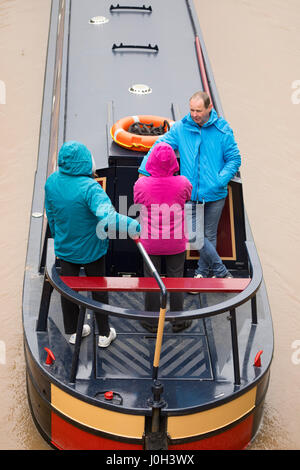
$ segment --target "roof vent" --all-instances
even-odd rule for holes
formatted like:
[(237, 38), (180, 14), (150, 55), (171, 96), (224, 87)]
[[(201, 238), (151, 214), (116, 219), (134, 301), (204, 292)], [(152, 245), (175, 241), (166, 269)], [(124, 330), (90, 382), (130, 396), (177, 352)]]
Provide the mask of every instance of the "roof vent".
[(132, 85), (129, 89), (129, 92), (136, 94), (143, 95), (152, 93), (152, 89), (147, 85), (143, 84), (134, 84), (136, 85)]
[(103, 16), (94, 16), (96, 17), (92, 17), (89, 21), (89, 23), (95, 25), (104, 24), (110, 21), (109, 20), (109, 19)]

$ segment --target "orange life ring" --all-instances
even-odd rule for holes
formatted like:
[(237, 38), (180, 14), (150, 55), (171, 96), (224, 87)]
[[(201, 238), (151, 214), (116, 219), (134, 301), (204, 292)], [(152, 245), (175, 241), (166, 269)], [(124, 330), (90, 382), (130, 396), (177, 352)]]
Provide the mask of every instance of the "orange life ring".
[(154, 135), (138, 135), (128, 132), (129, 127), (136, 122), (140, 122), (144, 124), (149, 124), (153, 123), (155, 127), (163, 125), (164, 120), (168, 122), (171, 127), (174, 123), (174, 121), (164, 117), (147, 115), (141, 115), (137, 116), (128, 116), (123, 118), (119, 120), (112, 126), (111, 131), (111, 136), (114, 141), (119, 145), (125, 148), (128, 148), (135, 151), (148, 151), (152, 146), (158, 138), (160, 136)]

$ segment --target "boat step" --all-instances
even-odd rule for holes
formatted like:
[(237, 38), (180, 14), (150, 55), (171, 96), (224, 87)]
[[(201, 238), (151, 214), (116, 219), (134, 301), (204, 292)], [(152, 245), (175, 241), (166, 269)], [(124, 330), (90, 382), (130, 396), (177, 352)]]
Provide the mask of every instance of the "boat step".
[[(140, 277), (97, 277), (75, 276), (61, 276), (61, 278), (66, 285), (76, 291), (120, 291), (149, 292), (155, 292), (161, 290), (154, 278)], [(202, 292), (241, 292), (247, 287), (251, 280), (250, 278), (163, 278), (163, 282), (169, 292), (187, 292), (192, 291), (201, 293)]]

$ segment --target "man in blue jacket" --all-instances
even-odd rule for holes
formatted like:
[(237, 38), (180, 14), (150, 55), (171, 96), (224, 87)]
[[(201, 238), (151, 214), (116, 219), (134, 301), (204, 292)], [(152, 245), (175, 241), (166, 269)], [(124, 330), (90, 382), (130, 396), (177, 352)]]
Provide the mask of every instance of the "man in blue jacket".
[[(133, 236), (141, 230), (137, 221), (116, 212), (107, 194), (93, 177), (95, 170), (91, 153), (84, 144), (74, 141), (68, 141), (60, 148), (58, 159), (58, 170), (48, 177), (45, 187), (45, 207), (51, 234), (54, 239), (55, 254), (60, 259), (61, 275), (72, 276), (78, 276), (82, 265), (87, 276), (105, 276), (105, 255), (108, 249), (109, 241), (109, 231), (115, 234), (116, 230), (126, 232)], [(75, 344), (79, 310), (78, 306), (61, 296), (65, 333), (71, 335), (69, 340), (71, 344)], [(107, 347), (116, 337), (115, 328), (110, 328), (108, 315), (97, 313), (95, 315), (99, 332), (98, 347)], [(108, 304), (108, 296), (106, 292), (95, 292), (92, 297), (102, 303)], [(87, 323), (83, 328), (83, 336), (87, 336), (90, 332), (90, 328)]]
[[(227, 185), (239, 168), (241, 163), (240, 153), (231, 128), (225, 119), (217, 115), (207, 93), (198, 91), (190, 99), (190, 112), (181, 120), (174, 123), (169, 132), (159, 137), (154, 145), (160, 142), (165, 142), (172, 146), (174, 150), (178, 150), (180, 155), (180, 173), (188, 178), (193, 186), (191, 200), (193, 205), (204, 203), (204, 244), (200, 251), (200, 256), (197, 268), (195, 272), (195, 277), (208, 277), (210, 270), (215, 277), (232, 277), (216, 251), (218, 225), (228, 192)], [(144, 158), (139, 169), (141, 175), (149, 175), (145, 169), (146, 162), (151, 149)]]

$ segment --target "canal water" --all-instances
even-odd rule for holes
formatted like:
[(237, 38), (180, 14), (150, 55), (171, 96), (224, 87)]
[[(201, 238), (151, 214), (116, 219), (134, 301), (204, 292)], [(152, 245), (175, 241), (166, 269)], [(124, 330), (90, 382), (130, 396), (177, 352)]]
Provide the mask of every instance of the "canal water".
[[(275, 352), (263, 422), (257, 437), (249, 449), (300, 449), (300, 403), (299, 399), (300, 379), (300, 284), (298, 270), (300, 263), (300, 221), (298, 204), (300, 200), (300, 154), (299, 133), (300, 109), (300, 0), (195, 0), (200, 24), (226, 117), (234, 130), (242, 155), (242, 172), (245, 202), (250, 223), (262, 264), (273, 317), (275, 337)], [(38, 433), (33, 423), (27, 404), (22, 329), (22, 288), (34, 177), (37, 159), (44, 75), (51, 2), (47, 0), (0, 0), (0, 122), (1, 136), (0, 183), (1, 252), (0, 333), (0, 450), (42, 450), (50, 449)]]

